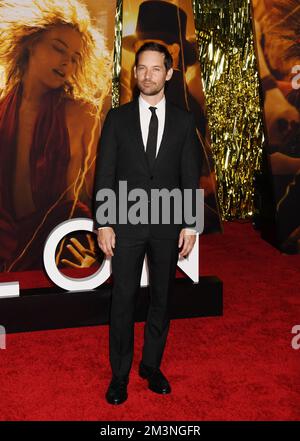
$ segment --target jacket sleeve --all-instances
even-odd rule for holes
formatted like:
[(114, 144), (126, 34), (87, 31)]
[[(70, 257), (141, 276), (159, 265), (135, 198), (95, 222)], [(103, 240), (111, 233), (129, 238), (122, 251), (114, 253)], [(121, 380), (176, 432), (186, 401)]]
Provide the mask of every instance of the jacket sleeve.
[[(204, 207), (200, 207), (196, 210), (197, 201), (196, 200), (196, 192), (199, 188), (200, 175), (202, 162), (203, 161), (202, 154), (203, 151), (197, 134), (195, 121), (193, 113), (189, 113), (188, 116), (187, 132), (182, 150), (181, 163), (181, 186), (183, 205), (183, 228), (195, 228), (197, 224), (196, 220), (192, 223), (186, 218), (184, 208), (185, 206), (185, 199), (189, 199), (186, 202), (191, 201), (191, 203), (186, 205), (188, 207), (189, 217), (195, 217), (200, 209), (204, 209)], [(187, 195), (184, 190), (189, 190), (191, 197), (191, 200)]]
[(93, 216), (95, 229), (105, 226), (110, 226), (110, 222), (100, 223), (97, 217), (97, 212), (106, 201), (99, 200), (99, 191), (104, 189), (115, 190), (116, 171), (117, 163), (117, 141), (114, 123), (114, 109), (110, 109), (106, 117), (101, 133), (98, 146), (98, 154), (95, 175)]

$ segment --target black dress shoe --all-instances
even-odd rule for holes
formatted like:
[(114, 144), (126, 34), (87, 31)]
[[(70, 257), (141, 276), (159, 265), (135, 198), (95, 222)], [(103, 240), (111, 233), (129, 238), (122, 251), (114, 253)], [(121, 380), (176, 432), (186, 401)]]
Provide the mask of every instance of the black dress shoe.
[(116, 405), (121, 404), (126, 401), (128, 397), (127, 390), (128, 378), (124, 379), (120, 379), (116, 377), (113, 376), (107, 391), (106, 394), (106, 399), (109, 404), (113, 404)]
[(149, 380), (148, 381), (148, 386), (150, 390), (156, 393), (161, 394), (167, 394), (171, 392), (171, 388), (169, 383), (168, 381), (159, 368), (155, 368), (151, 367), (145, 365), (141, 362), (139, 366), (139, 374), (141, 378)]

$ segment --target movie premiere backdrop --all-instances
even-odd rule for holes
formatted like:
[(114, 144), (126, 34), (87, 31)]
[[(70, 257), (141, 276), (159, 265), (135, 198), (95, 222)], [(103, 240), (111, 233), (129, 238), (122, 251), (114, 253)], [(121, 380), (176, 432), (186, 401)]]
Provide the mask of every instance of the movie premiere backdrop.
[(138, 91), (135, 87), (133, 71), (134, 63), (134, 55), (141, 45), (148, 41), (154, 41), (166, 45), (173, 58), (173, 66), (174, 72), (171, 80), (166, 87), (166, 98), (178, 106), (194, 113), (199, 138), (202, 150), (203, 162), (199, 187), (204, 189), (205, 205), (204, 220), (205, 218), (204, 233), (221, 231), (221, 222), (216, 193), (216, 179), (207, 121), (205, 104), (195, 32), (195, 23), (191, 0), (178, 0), (173, 2), (149, 0), (123, 0), (122, 41), (120, 89), (120, 100), (121, 104), (128, 102), (137, 95)]
[[(1, 273), (24, 272), (43, 269), (43, 252), (46, 239), (56, 226), (66, 220), (74, 218), (92, 218), (93, 184), (98, 142), (104, 118), (112, 104), (111, 93), (116, 1), (109, 1), (19, 0), (0, 2), (0, 76), (1, 80), (0, 127), (0, 267)], [(136, 96), (132, 75), (134, 53), (143, 42), (152, 39), (167, 45), (174, 59), (174, 76), (166, 91), (167, 98), (179, 106), (194, 112), (203, 153), (203, 168), (199, 186), (205, 190), (205, 232), (220, 231), (221, 225), (216, 195), (216, 183), (206, 117), (204, 97), (197, 54), (192, 3), (186, 0), (176, 2), (124, 0), (123, 6), (122, 67), (120, 81), (120, 104), (125, 103)], [(94, 234), (83, 232), (67, 235), (56, 249), (56, 264), (62, 271), (77, 277), (85, 276), (87, 270), (99, 265), (103, 260), (103, 253), (97, 248)], [(80, 35), (70, 28), (53, 26), (62, 22), (74, 25), (80, 30)], [(43, 99), (40, 104), (38, 99), (42, 92)], [(70, 57), (71, 63), (63, 64)]]
[(277, 234), (277, 238), (280, 249), (287, 253), (300, 253), (300, 247), (300, 146), (299, 142), (300, 136), (300, 10), (299, 0), (252, 0), (256, 46), (263, 97), (265, 132), (267, 137), (266, 143), (269, 171), (273, 186)]

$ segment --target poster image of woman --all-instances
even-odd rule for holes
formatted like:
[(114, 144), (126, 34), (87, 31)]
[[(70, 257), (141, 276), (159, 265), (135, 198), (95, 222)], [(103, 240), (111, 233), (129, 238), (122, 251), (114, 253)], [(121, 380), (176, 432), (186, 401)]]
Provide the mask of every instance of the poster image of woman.
[(73, 217), (91, 217), (91, 203), (97, 143), (99, 138), (104, 103), (111, 90), (111, 54), (107, 48), (105, 37), (93, 24), (87, 5), (76, 0), (11, 0), (1, 1), (0, 10), (0, 271), (18, 271), (43, 268), (42, 256), (45, 239), (56, 225)]

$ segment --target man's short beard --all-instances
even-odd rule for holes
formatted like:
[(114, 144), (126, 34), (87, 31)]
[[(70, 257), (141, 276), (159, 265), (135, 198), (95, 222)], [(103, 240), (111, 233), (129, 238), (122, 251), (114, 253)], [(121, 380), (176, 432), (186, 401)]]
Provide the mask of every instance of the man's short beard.
[(144, 95), (149, 96), (153, 96), (159, 94), (164, 88), (164, 84), (160, 89), (156, 89), (149, 92), (143, 90), (143, 88), (138, 86), (139, 89)]

